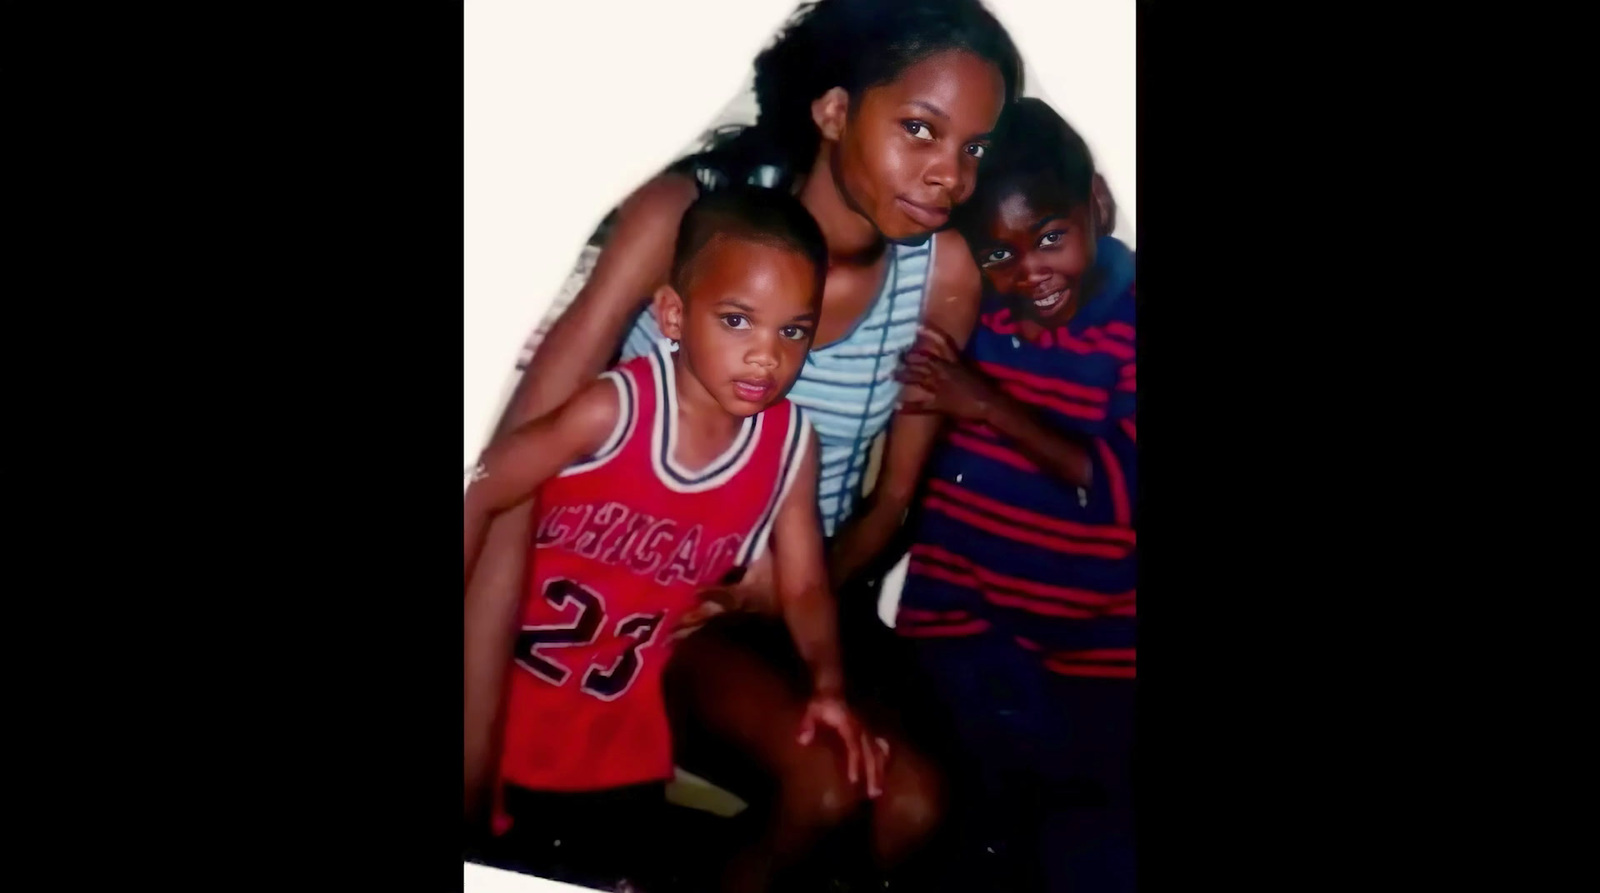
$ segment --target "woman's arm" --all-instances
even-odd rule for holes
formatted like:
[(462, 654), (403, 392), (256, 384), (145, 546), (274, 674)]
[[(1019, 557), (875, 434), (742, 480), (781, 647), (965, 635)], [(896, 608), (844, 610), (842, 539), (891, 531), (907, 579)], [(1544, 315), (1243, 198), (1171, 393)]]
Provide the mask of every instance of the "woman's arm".
[(590, 277), (541, 342), (521, 380), (500, 425), (500, 432), (549, 412), (569, 398), (606, 368), (630, 326), (657, 287), (667, 281), (680, 220), (698, 192), (692, 179), (678, 174), (661, 174), (624, 200)]
[[(923, 469), (940, 429), (941, 421), (937, 415), (897, 412), (890, 423), (880, 471), (874, 487), (857, 512), (835, 536), (830, 561), (830, 574), (836, 591), (881, 554), (899, 528), (915, 494)], [(936, 234), (935, 267), (931, 274), (923, 321), (951, 334), (958, 348), (964, 346), (976, 322), (982, 293), (981, 275), (963, 238), (953, 230)]]
[(501, 513), (528, 500), (547, 480), (575, 461), (597, 452), (616, 431), (621, 412), (621, 403), (614, 383), (604, 380), (594, 382), (559, 409), (523, 425), (495, 441), (482, 454), (464, 498), (464, 573), (470, 581), (489, 522)]

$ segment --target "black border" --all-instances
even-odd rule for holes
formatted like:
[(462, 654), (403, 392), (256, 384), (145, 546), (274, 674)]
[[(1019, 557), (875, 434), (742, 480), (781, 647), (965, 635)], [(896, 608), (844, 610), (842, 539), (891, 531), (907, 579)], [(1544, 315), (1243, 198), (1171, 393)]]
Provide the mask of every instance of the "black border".
[[(36, 474), (60, 517), (36, 527), (67, 550), (49, 561), (65, 635), (43, 647), (91, 681), (39, 678), (53, 713), (43, 737), (60, 769), (36, 773), (74, 867), (124, 872), (114, 852), (300, 885), (326, 877), (354, 888), (455, 889), (460, 869), (459, 617), (453, 596), (461, 272), (461, 9), (444, 4), (415, 10), (320, 7), (312, 19), (210, 9), (203, 32), (138, 11), (105, 12), (70, 49), (27, 70), (53, 73), (59, 130), (41, 124), (38, 184), (68, 183), (79, 203), (40, 189), (37, 230), (102, 233), (107, 243), (62, 257), (109, 324), (97, 343), (44, 348), (82, 371), (57, 410), (74, 429), (54, 466), (93, 469), (65, 513), (58, 480)], [(1398, 734), (1388, 691), (1418, 642), (1400, 633), (1413, 586), (1387, 568), (1429, 516), (1410, 498), (1416, 455), (1395, 459), (1416, 402), (1392, 399), (1418, 355), (1399, 302), (1373, 289), (1384, 185), (1371, 117), (1400, 81), (1319, 8), (1234, 15), (1203, 4), (1139, 4), (1141, 470), (1140, 848), (1143, 890), (1189, 889), (1202, 879), (1288, 890), (1360, 854), (1328, 846), (1360, 837), (1396, 778), (1374, 739)], [(117, 664), (78, 660), (91, 634)], [(1388, 13), (1355, 22), (1392, 33), (1399, 19)], [(37, 312), (85, 313), (78, 301)]]

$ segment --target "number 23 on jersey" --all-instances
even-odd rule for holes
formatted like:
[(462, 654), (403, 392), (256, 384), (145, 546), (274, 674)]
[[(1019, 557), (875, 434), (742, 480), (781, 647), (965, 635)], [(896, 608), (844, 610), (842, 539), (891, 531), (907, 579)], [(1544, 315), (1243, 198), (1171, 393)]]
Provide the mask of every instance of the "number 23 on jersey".
[[(543, 590), (544, 600), (561, 611), (574, 604), (578, 607), (576, 618), (564, 623), (523, 627), (515, 646), (515, 659), (518, 665), (544, 681), (559, 687), (572, 679), (573, 670), (552, 653), (561, 648), (585, 648), (595, 645), (607, 624), (605, 601), (599, 593), (572, 580), (558, 578), (548, 581)], [(579, 686), (582, 692), (604, 701), (611, 701), (626, 693), (637, 678), (643, 666), (642, 651), (655, 642), (666, 614), (665, 610), (652, 613), (638, 613), (617, 620), (611, 636), (627, 641), (623, 653), (608, 666), (598, 660), (592, 660), (584, 670)]]

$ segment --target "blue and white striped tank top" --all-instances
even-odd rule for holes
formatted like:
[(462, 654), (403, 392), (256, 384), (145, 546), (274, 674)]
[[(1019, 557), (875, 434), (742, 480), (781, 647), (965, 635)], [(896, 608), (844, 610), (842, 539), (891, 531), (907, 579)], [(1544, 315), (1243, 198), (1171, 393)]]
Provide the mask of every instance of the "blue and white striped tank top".
[[(830, 536), (853, 513), (868, 464), (871, 444), (888, 424), (901, 387), (893, 377), (901, 353), (913, 345), (926, 294), (935, 239), (918, 246), (892, 245), (884, 283), (873, 304), (848, 335), (826, 347), (812, 351), (788, 398), (806, 410), (820, 441), (819, 507), (825, 536)], [(625, 343), (622, 356), (627, 360), (649, 352), (662, 338), (652, 313), (646, 311), (640, 316)]]

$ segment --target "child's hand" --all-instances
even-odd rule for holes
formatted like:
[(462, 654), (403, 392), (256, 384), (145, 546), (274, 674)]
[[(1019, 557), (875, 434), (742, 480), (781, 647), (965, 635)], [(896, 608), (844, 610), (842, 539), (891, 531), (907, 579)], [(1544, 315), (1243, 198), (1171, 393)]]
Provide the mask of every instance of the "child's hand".
[(761, 557), (751, 564), (738, 583), (709, 587), (696, 593), (701, 602), (681, 617), (670, 635), (673, 641), (679, 640), (691, 634), (717, 615), (727, 612), (776, 613), (776, 598), (772, 584), (770, 551), (764, 551)]
[(845, 745), (848, 780), (853, 784), (858, 783), (864, 771), (868, 798), (876, 798), (882, 794), (882, 784), (889, 752), (887, 741), (870, 733), (841, 698), (835, 695), (818, 695), (811, 699), (802, 718), (798, 741), (803, 746), (813, 743), (819, 725), (832, 729)]
[(673, 641), (681, 640), (696, 631), (716, 616), (730, 610), (738, 610), (737, 597), (727, 586), (702, 590), (696, 594), (700, 601), (698, 605), (681, 616), (669, 635), (669, 639)]
[(926, 324), (920, 324), (918, 336), (909, 354), (925, 354), (952, 363), (960, 362), (960, 350), (950, 336), (937, 327)]
[(972, 370), (962, 361), (952, 340), (941, 331), (924, 325), (916, 343), (906, 356), (903, 366), (895, 375), (905, 385), (900, 406), (909, 412), (936, 412), (964, 420), (981, 421), (996, 400), (997, 392), (988, 378)]

